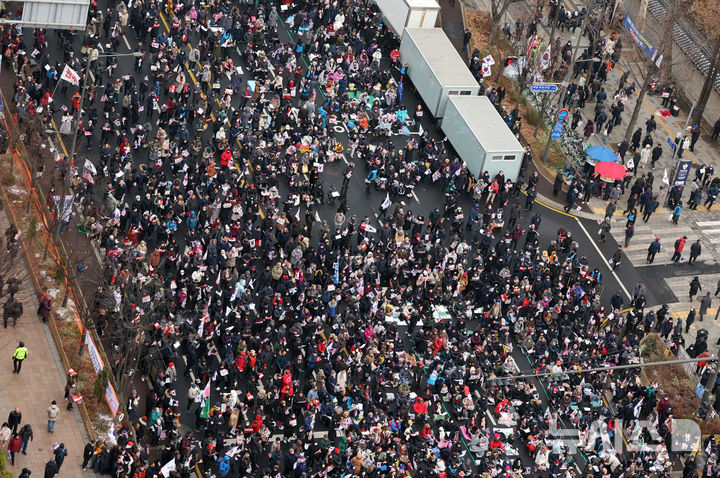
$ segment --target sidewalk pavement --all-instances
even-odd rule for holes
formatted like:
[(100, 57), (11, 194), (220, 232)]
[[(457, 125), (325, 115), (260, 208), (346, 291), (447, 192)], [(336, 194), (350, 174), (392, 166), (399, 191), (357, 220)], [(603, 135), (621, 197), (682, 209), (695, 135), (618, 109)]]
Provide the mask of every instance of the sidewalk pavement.
[[(663, 154), (652, 171), (649, 166), (638, 170), (638, 174), (654, 173), (656, 190), (661, 184), (665, 168), (671, 176), (673, 151), (667, 143), (668, 138), (674, 139), (678, 133), (683, 130), (689, 111), (682, 109), (677, 117), (662, 118), (658, 112), (664, 109), (661, 105), (662, 97), (646, 95), (635, 125), (633, 129), (642, 128), (644, 137), (645, 125), (651, 114), (656, 116), (657, 128), (652, 135), (655, 144), (663, 144)], [(627, 32), (620, 30), (625, 46), (621, 59), (614, 69), (610, 72), (604, 86), (609, 97), (608, 102), (612, 102), (612, 95), (619, 83), (620, 77), (628, 70), (633, 72), (630, 76), (636, 80), (636, 91), (625, 106), (621, 124), (615, 127), (607, 139), (607, 145), (602, 142), (602, 131), (591, 136), (589, 142), (591, 146), (606, 146), (616, 151), (618, 145), (624, 138), (627, 127), (637, 100), (637, 94), (641, 86), (635, 74), (637, 68), (631, 68), (633, 57), (637, 54), (633, 51), (632, 40)], [(711, 140), (709, 132), (704, 131), (694, 148), (694, 152), (685, 151), (682, 160), (693, 160), (693, 170), (704, 165), (713, 165), (716, 177), (720, 172), (720, 143)], [(565, 206), (565, 193), (555, 197), (551, 197), (553, 179), (541, 175), (541, 180), (538, 187), (538, 201), (560, 210)], [(580, 210), (573, 209), (569, 212), (576, 217), (598, 219), (605, 211), (605, 201), (590, 199), (590, 211), (584, 207)], [(512, 3), (505, 18), (527, 17), (527, 3)], [(594, 119), (595, 102), (586, 102), (585, 108), (581, 109), (582, 124), (576, 128), (580, 134), (588, 119)], [(487, 11), (487, 2), (483, 0), (466, 0), (470, 7)], [(681, 223), (702, 212), (700, 207), (697, 211), (684, 210), (681, 219)], [(445, 0), (440, 2), (444, 17), (452, 10)], [(547, 26), (544, 22), (539, 32), (549, 38)], [(689, 194), (687, 186), (683, 196), (683, 202), (687, 203)], [(627, 198), (627, 194), (621, 198), (620, 203), (624, 205)], [(581, 44), (580, 49), (587, 47), (587, 38)], [(695, 178), (695, 171), (691, 171), (688, 180)], [(665, 210), (659, 209), (656, 215), (660, 217)], [(668, 188), (664, 188), (660, 195), (661, 200)], [(711, 211), (720, 211), (720, 206), (714, 206)], [(573, 9), (571, 4), (566, 3), (566, 7)], [(628, 153), (626, 159), (633, 157)], [(568, 38), (572, 36), (566, 31)], [(707, 221), (707, 217), (700, 220)]]
[[(66, 372), (63, 367), (48, 326), (42, 323), (37, 317), (38, 301), (31, 284), (26, 266), (23, 260), (21, 265), (25, 279), (16, 297), (22, 301), (24, 313), (14, 328), (11, 324), (7, 329), (1, 329), (3, 337), (0, 348), (0, 424), (7, 420), (8, 413), (17, 407), (22, 412), (22, 425), (29, 423), (33, 427), (34, 439), (27, 447), (27, 455), (16, 454), (15, 467), (7, 466), (17, 477), (24, 466), (29, 468), (34, 476), (43, 477), (46, 462), (54, 457), (51, 448), (55, 443), (64, 443), (68, 453), (59, 476), (74, 476), (93, 477), (98, 476), (92, 471), (83, 472), (81, 468), (84, 447), (89, 439), (76, 406), (72, 411), (67, 411), (64, 393)], [(23, 363), (21, 373), (17, 375), (12, 373), (12, 355), (20, 340), (30, 350), (27, 358)], [(47, 408), (54, 399), (61, 410), (58, 416), (54, 433), (47, 432)], [(3, 211), (0, 215), (0, 226), (4, 231), (9, 225), (7, 215)]]

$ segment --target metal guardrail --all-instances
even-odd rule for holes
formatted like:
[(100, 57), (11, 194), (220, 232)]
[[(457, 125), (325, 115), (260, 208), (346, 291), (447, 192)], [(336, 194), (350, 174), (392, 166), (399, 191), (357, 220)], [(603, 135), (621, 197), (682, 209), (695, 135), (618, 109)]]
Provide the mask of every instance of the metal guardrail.
[[(673, 26), (673, 38), (683, 52), (693, 63), (703, 75), (708, 75), (712, 59), (712, 51), (707, 45), (702, 35), (684, 19), (679, 19)], [(648, 4), (648, 9), (657, 20), (662, 23), (667, 11), (668, 7), (665, 0), (650, 0)], [(714, 83), (714, 89), (720, 92), (720, 77), (718, 77)]]

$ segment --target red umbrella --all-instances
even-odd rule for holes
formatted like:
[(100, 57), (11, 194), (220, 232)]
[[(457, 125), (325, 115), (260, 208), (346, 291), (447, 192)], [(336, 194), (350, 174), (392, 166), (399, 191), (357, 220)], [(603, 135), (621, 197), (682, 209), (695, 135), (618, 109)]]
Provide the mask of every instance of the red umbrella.
[(615, 162), (611, 161), (600, 161), (595, 166), (595, 172), (605, 181), (612, 182), (616, 180), (623, 179), (627, 174), (627, 172), (623, 166)]

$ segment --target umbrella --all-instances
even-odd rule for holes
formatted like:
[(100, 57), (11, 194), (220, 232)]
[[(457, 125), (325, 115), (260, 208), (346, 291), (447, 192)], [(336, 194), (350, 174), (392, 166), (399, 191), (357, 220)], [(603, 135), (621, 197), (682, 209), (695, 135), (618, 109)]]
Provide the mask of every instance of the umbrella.
[(616, 180), (623, 179), (627, 174), (625, 168), (621, 165), (613, 161), (599, 161), (595, 166), (595, 170), (602, 180), (609, 182), (613, 182)]
[(600, 162), (609, 161), (615, 162), (618, 156), (616, 152), (606, 147), (600, 146), (592, 146), (585, 150), (586, 155)]

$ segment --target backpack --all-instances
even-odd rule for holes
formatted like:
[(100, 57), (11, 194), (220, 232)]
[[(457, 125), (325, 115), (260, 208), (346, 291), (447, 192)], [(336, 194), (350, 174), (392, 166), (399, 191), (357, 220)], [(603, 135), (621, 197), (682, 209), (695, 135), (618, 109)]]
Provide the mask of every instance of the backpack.
[(681, 241), (680, 239), (679, 239), (675, 241), (674, 246), (675, 250), (676, 250), (680, 247)]

